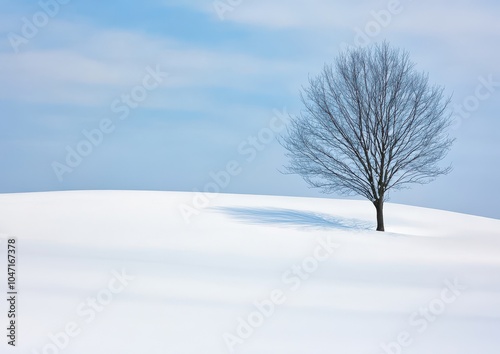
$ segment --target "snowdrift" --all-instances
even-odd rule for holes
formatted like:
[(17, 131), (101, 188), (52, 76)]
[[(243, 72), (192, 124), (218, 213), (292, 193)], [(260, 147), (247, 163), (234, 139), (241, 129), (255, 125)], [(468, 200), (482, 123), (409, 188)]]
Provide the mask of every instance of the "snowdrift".
[(0, 284), (7, 299), (7, 247), (9, 239), (16, 238), (16, 289), (16, 348), (7, 345), (9, 301), (1, 301), (0, 310), (3, 326), (1, 353), (96, 353), (147, 354), (184, 353), (320, 354), (325, 353), (357, 354), (408, 353), (500, 354), (500, 221), (467, 215), (388, 203), (385, 208), (387, 233), (373, 232), (375, 210), (369, 202), (357, 201), (246, 195), (214, 195), (200, 201), (194, 193), (166, 192), (83, 191), (0, 195)]

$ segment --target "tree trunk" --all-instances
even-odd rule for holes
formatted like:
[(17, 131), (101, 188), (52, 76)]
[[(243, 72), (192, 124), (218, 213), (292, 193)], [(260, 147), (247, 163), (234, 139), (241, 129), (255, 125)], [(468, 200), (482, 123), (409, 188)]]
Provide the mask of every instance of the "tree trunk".
[(385, 231), (384, 223), (383, 208), (383, 200), (379, 200), (374, 203), (377, 213), (377, 231)]

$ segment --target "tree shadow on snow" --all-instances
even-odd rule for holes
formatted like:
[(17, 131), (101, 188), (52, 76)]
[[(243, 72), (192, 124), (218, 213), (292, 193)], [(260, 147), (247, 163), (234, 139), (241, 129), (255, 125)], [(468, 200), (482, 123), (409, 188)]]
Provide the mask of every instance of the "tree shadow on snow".
[(220, 207), (216, 208), (212, 208), (212, 210), (221, 212), (232, 217), (240, 221), (263, 225), (271, 225), (289, 227), (319, 228), (355, 230), (373, 230), (373, 224), (362, 220), (337, 217), (326, 214), (317, 213), (305, 211), (288, 209), (270, 208), (253, 208), (231, 207)]

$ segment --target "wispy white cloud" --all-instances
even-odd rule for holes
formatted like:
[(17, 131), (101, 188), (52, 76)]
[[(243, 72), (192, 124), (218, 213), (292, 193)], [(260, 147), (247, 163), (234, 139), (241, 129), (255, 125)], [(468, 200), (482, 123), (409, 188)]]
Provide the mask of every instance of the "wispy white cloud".
[(16, 54), (11, 51), (0, 52), (0, 98), (25, 102), (38, 102), (85, 105), (97, 105), (109, 102), (110, 98), (142, 80), (146, 66), (159, 67), (171, 75), (165, 84), (165, 88), (172, 89), (226, 88), (245, 91), (260, 90), (259, 83), (273, 77), (283, 79), (296, 70), (297, 63), (228, 51), (219, 51), (200, 47), (168, 38), (157, 37), (138, 32), (98, 28), (93, 26), (77, 24), (73, 26), (65, 22), (55, 23), (51, 29), (52, 40), (55, 44), (46, 48), (35, 48)]
[[(231, 5), (238, 2), (223, 0), (216, 1), (195, 0), (188, 2), (184, 2), (179, 0), (165, 2), (166, 5), (171, 6), (175, 4), (204, 12), (216, 20), (220, 20), (219, 13), (224, 12), (224, 20), (244, 24), (277, 29), (290, 28), (303, 28), (339, 27), (344, 26), (357, 17), (361, 11), (363, 3), (334, 2), (326, 0), (312, 0), (308, 1), (298, 0), (281, 1), (275, 0), (262, 0), (242, 1), (237, 5)], [(223, 4), (222, 8), (227, 10), (217, 12), (217, 5)]]
[[(290, 30), (289, 35), (295, 36), (299, 33), (307, 33), (308, 40), (317, 44), (319, 51), (321, 46), (331, 48), (330, 52), (335, 56), (342, 48), (341, 43), (354, 44), (356, 35), (361, 31), (369, 31), (370, 24), (378, 22), (380, 30), (375, 36), (368, 35), (369, 41), (379, 41), (386, 38), (404, 47), (412, 50), (412, 54), (428, 70), (456, 65), (463, 72), (465, 67), (475, 76), (477, 72), (495, 72), (500, 58), (500, 49), (496, 44), (500, 27), (500, 23), (497, 19), (500, 8), (500, 3), (484, 0), (475, 3), (465, 0), (436, 2), (432, 0), (388, 0), (345, 2), (326, 0), (291, 0), (286, 2), (275, 0), (264, 0), (242, 1), (240, 5), (231, 6), (234, 10), (225, 12), (224, 22), (219, 21), (214, 5), (217, 1), (193, 0), (188, 3), (179, 1), (178, 5), (196, 9), (217, 20), (222, 27), (225, 22), (252, 28), (280, 31)], [(389, 13), (389, 18), (384, 18), (389, 10), (394, 7), (398, 9), (397, 13)], [(455, 73), (450, 76), (451, 83), (457, 77)], [(232, 2), (222, 0), (222, 3), (231, 4)]]
[[(345, 2), (326, 0), (292, 0), (285, 2), (277, 0), (255, 0), (251, 1), (242, 1), (240, 5), (229, 6), (234, 10), (226, 12), (226, 21), (273, 28), (322, 29), (349, 28), (358, 23), (361, 27), (364, 22), (373, 20), (373, 14), (394, 6), (400, 9), (399, 14), (404, 17), (404, 21), (397, 21), (398, 28), (413, 32), (449, 35), (453, 34), (490, 33), (497, 33), (500, 27), (495, 10), (499, 11), (500, 5), (489, 1), (481, 1), (486, 6), (478, 6), (476, 2), (451, 0), (438, 2), (427, 0), (416, 1), (410, 0), (365, 0), (354, 2)], [(188, 3), (179, 1), (177, 3), (217, 16), (214, 6), (216, 1), (194, 0)], [(222, 3), (231, 4), (231, 2), (222, 0)]]

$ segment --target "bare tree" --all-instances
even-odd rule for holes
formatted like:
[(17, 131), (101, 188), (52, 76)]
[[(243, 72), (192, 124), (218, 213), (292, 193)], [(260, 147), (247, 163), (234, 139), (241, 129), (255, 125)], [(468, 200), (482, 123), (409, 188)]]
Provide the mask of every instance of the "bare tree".
[(303, 89), (301, 96), (304, 107), (299, 116), (293, 117), (287, 133), (281, 140), (290, 160), (287, 171), (301, 175), (311, 186), (316, 187), (327, 193), (337, 192), (346, 195), (361, 195), (373, 202), (377, 212), (377, 231), (384, 231), (383, 206), (390, 190), (403, 188), (414, 183), (424, 184), (450, 171), (450, 167), (441, 168), (437, 165), (446, 155), (453, 142), (446, 132), (450, 122), (450, 115), (447, 108), (451, 98), (444, 97), (444, 87), (428, 85), (428, 75), (417, 71), (414, 63), (410, 61), (408, 52), (395, 48), (385, 42), (379, 45), (349, 50), (341, 54), (332, 65), (326, 65), (320, 75), (309, 80), (309, 86)]

